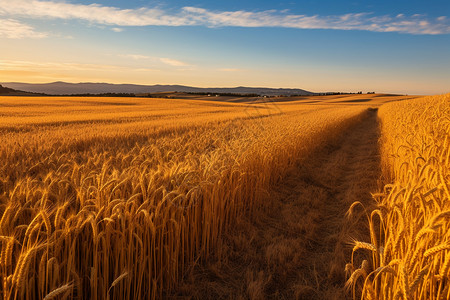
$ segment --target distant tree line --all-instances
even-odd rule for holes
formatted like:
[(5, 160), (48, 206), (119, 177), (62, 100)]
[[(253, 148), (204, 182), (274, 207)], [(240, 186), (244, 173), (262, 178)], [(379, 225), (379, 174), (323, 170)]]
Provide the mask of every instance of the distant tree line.
[(259, 97), (262, 95), (251, 93), (247, 94), (233, 93), (224, 93), (206, 92), (187, 92), (187, 94), (197, 95), (216, 96), (220, 96), (239, 97)]
[[(326, 95), (343, 95), (360, 94), (364, 94), (362, 93), (364, 92), (360, 91), (355, 93), (349, 92), (332, 92), (318, 93), (313, 94), (315, 95), (323, 96)], [(367, 92), (367, 94), (375, 94), (375, 92)]]
[(83, 94), (79, 94), (61, 95), (49, 95), (52, 96), (58, 96), (77, 97), (135, 97), (137, 96), (133, 93), (102, 93), (98, 94), (86, 93), (81, 93)]
[(96, 94), (90, 93), (68, 94), (70, 95), (65, 94), (61, 94), (57, 95), (41, 93), (31, 92), (26, 92), (9, 88), (1, 86), (0, 84), (0, 94), (6, 95), (11, 94), (15, 95), (18, 94), (22, 94), (28, 96), (38, 96), (59, 97), (63, 96), (66, 97), (135, 97), (137, 96), (133, 93), (102, 93)]

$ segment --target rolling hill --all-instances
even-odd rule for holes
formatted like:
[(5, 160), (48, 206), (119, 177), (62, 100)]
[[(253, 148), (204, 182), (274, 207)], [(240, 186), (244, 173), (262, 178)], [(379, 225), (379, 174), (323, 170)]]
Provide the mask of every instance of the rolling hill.
[(0, 95), (5, 96), (22, 96), (35, 95), (39, 95), (39, 94), (31, 92), (27, 92), (10, 88), (0, 85)]
[(146, 85), (124, 84), (94, 83), (75, 83), (57, 82), (42, 84), (35, 84), (12, 82), (1, 83), (4, 87), (37, 93), (43, 93), (51, 95), (89, 94), (112, 93), (147, 93), (172, 92), (207, 93), (224, 93), (247, 94), (254, 94), (270, 96), (285, 95), (285, 96), (298, 95), (312, 95), (314, 93), (300, 89), (276, 88), (261, 88), (245, 87), (223, 88), (202, 88), (179, 85)]

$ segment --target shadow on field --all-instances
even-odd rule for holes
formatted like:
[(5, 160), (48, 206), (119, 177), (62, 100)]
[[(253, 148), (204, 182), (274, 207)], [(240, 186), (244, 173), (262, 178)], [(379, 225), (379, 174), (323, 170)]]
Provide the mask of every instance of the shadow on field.
[(380, 164), (378, 150), (378, 126), (376, 109), (370, 109), (360, 122), (298, 164), (280, 183), (269, 191), (266, 200), (270, 202), (270, 209), (258, 213), (251, 219), (243, 219), (238, 222), (233, 230), (224, 236), (222, 245), (214, 257), (204, 264), (197, 265), (172, 295), (167, 298), (174, 299), (346, 299), (349, 295), (344, 291), (345, 277), (344, 268), (351, 255), (351, 238), (359, 238), (368, 233), (364, 218), (359, 221), (350, 220), (345, 217), (347, 210), (354, 201), (369, 203), (371, 197), (370, 192), (376, 190), (377, 184), (380, 174)]

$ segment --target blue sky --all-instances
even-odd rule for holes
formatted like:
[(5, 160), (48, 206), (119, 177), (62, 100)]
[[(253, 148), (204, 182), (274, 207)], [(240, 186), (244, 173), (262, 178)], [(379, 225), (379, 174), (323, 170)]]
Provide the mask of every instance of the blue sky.
[(25, 82), (49, 82), (53, 81), (130, 83), (145, 84), (181, 84), (205, 87), (257, 86), (302, 88), (313, 91), (371, 91), (416, 94), (433, 94), (450, 92), (450, 1), (319, 1), (315, 0), (297, 1), (184, 1), (147, 1), (139, 0), (129, 1), (115, 0), (107, 1), (69, 0), (65, 1), (17, 0), (0, 0), (0, 82), (18, 81)]

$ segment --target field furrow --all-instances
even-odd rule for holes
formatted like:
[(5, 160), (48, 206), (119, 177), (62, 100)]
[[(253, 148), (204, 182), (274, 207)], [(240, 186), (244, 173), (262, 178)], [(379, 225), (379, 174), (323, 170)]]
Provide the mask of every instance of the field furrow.
[(173, 296), (173, 299), (183, 298), (206, 299), (345, 299), (348, 295), (344, 289), (345, 279), (345, 265), (351, 251), (350, 238), (363, 237), (367, 232), (358, 220), (348, 220), (346, 213), (350, 205), (356, 200), (368, 204), (371, 198), (370, 192), (376, 189), (377, 180), (380, 175), (380, 160), (377, 144), (379, 132), (375, 111), (369, 111), (363, 119), (323, 145), (305, 159), (298, 162), (281, 182), (270, 190), (267, 199), (271, 204), (269, 209), (256, 214), (253, 219), (246, 218), (239, 220), (237, 226), (227, 236), (220, 254), (221, 260), (213, 260), (206, 266), (199, 266), (187, 277), (185, 282)]

